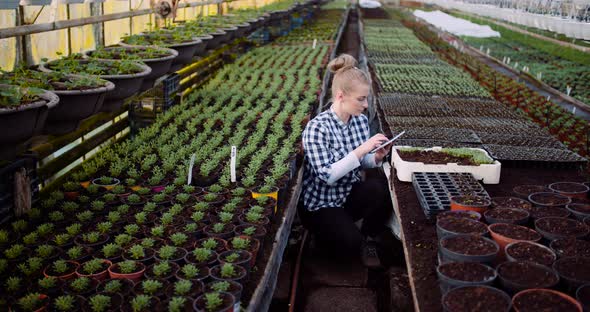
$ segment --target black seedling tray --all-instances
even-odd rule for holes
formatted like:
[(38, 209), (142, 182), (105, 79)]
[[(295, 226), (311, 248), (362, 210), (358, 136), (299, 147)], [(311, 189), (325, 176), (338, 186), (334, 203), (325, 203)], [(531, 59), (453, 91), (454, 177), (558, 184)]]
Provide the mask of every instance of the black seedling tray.
[(481, 140), (483, 144), (500, 145), (509, 146), (532, 147), (539, 147), (550, 148), (563, 149), (566, 147), (564, 145), (552, 136), (535, 136), (513, 135), (501, 133), (497, 133), (475, 132)]
[(413, 174), (412, 179), (412, 183), (419, 200), (421, 206), (427, 218), (431, 219), (435, 217), (438, 213), (450, 210), (451, 200), (451, 196), (456, 196), (470, 194), (475, 194), (489, 197), (487, 192), (475, 178), (469, 173), (444, 173), (418, 172)]
[(403, 139), (405, 140), (399, 139), (395, 145), (401, 146), (424, 147), (428, 148), (437, 146), (441, 147), (452, 148), (461, 148), (465, 147), (476, 148), (482, 148), (481, 144), (471, 143), (463, 143), (451, 141), (442, 140), (426, 139)]
[(501, 161), (503, 166), (513, 167), (534, 168), (552, 168), (575, 169), (582, 165), (586, 165), (587, 159), (575, 153), (564, 148), (560, 149), (553, 148), (535, 147), (506, 146), (501, 145), (485, 144), (483, 146), (493, 158)]
[[(405, 128), (404, 139), (427, 139), (465, 143), (481, 143), (480, 139), (473, 131), (469, 130), (450, 128), (440, 128), (422, 127), (420, 128)], [(393, 135), (397, 135), (397, 132), (393, 131)]]

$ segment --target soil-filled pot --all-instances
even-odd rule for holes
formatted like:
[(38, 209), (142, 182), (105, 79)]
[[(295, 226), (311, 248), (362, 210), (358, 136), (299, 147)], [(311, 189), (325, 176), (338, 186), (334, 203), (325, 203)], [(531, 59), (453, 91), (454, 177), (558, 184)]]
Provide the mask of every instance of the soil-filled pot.
[(529, 212), (523, 209), (517, 208), (496, 208), (487, 210), (484, 214), (485, 219), (488, 224), (501, 223), (524, 224), (528, 221), (530, 214)]
[(455, 261), (464, 262), (475, 262), (490, 263), (494, 261), (499, 250), (497, 243), (485, 237), (474, 235), (457, 235), (444, 238), (440, 240), (440, 251), (442, 256), (443, 262)]
[[(526, 200), (520, 198), (512, 197), (492, 197), (491, 199), (493, 208), (515, 208), (526, 209), (528, 210), (532, 205), (531, 203)], [(527, 197), (528, 199), (528, 194)]]
[(213, 38), (213, 36), (211, 35), (199, 35), (198, 40), (199, 38), (202, 42), (195, 51), (194, 54), (194, 56), (204, 56), (208, 53), (206, 53), (209, 47), (209, 43)]
[[(114, 293), (100, 293), (97, 295), (102, 295), (106, 296), (110, 298), (110, 301), (106, 311), (120, 311), (121, 306), (123, 306), (125, 298), (122, 295)], [(82, 306), (82, 311), (89, 311), (87, 312), (95, 311), (91, 303), (91, 298), (93, 297), (89, 297)]]
[(221, 265), (225, 263), (230, 263), (244, 267), (249, 273), (251, 266), (252, 255), (249, 251), (243, 250), (228, 250), (218, 255), (218, 260)]
[[(241, 299), (243, 288), (242, 284), (239, 283), (234, 281), (224, 281), (228, 283), (228, 285), (227, 289), (223, 289), (222, 291), (228, 292), (232, 294), (234, 297), (236, 301), (236, 303), (239, 303)], [(214, 281), (211, 281), (205, 285), (205, 293), (211, 292), (218, 291), (214, 288), (215, 284), (220, 283), (220, 282), (216, 280), (212, 280)]]
[[(234, 230), (234, 236), (249, 236), (257, 239), (262, 243), (264, 240), (266, 236), (267, 232), (265, 228), (261, 226), (252, 224), (242, 224), (237, 226), (236, 226)], [(253, 228), (253, 231), (249, 230)]]
[[(153, 47), (135, 46), (131, 47), (127, 46), (115, 46), (111, 47), (107, 47), (98, 51), (89, 51), (84, 53), (87, 57), (107, 60), (118, 59), (125, 59), (121, 54), (128, 54), (140, 57), (140, 60), (151, 68), (151, 73), (144, 78), (140, 91), (144, 91), (152, 87), (153, 87), (155, 80), (164, 75), (169, 71), (175, 58), (179, 56), (176, 50), (160, 47)], [(147, 51), (149, 48), (151, 51), (153, 56), (142, 56), (142, 51)]]
[(443, 218), (438, 220), (437, 221), (437, 234), (439, 239), (453, 235), (462, 234), (487, 235), (488, 231), (487, 226), (481, 222), (465, 218)]
[(184, 263), (184, 259), (187, 254), (188, 253), (186, 249), (177, 246), (173, 256), (169, 259), (162, 259), (158, 251), (154, 256), (157, 261), (168, 261), (173, 262), (178, 264), (182, 264)]
[(566, 209), (578, 219), (578, 220), (583, 221), (587, 218), (590, 217), (590, 204), (578, 203), (571, 203), (567, 205), (566, 204)]
[[(126, 279), (105, 279), (98, 284), (96, 288), (96, 293), (106, 293), (119, 294), (125, 298), (126, 298), (131, 294), (135, 284), (133, 281)], [(116, 283), (117, 287), (113, 287)]]
[(68, 270), (65, 272), (61, 273), (55, 272), (53, 265), (54, 264), (50, 264), (44, 269), (43, 274), (46, 277), (54, 277), (59, 279), (63, 281), (66, 280), (73, 279), (71, 278), (77, 277), (76, 272), (80, 265), (78, 262), (72, 261), (66, 261), (66, 266), (67, 264)]
[(218, 238), (214, 237), (209, 237), (211, 238), (207, 238), (199, 239), (195, 244), (195, 248), (207, 247), (202, 244), (206, 244), (207, 241), (211, 239), (216, 241), (216, 246), (211, 249), (218, 253), (228, 250), (227, 246), (227, 242), (223, 239)]
[(589, 231), (588, 227), (584, 223), (571, 219), (566, 218), (550, 217), (545, 217), (547, 218), (542, 218), (535, 221), (535, 226), (536, 230), (540, 233), (549, 241), (560, 238), (570, 237), (581, 238), (587, 236)]
[(231, 276), (225, 276), (227, 277), (222, 276), (222, 267), (229, 264), (223, 264), (225, 265), (220, 264), (215, 266), (210, 269), (210, 275), (213, 280), (224, 281), (229, 280), (238, 282), (243, 284), (247, 279), (247, 273), (248, 273), (244, 267), (237, 265), (233, 265), (234, 271), (234, 275), (230, 277)]
[(511, 243), (521, 241), (530, 241), (535, 242), (539, 241), (542, 237), (540, 234), (533, 230), (526, 227), (513, 224), (501, 223), (497, 223), (491, 225), (488, 227), (492, 237), (498, 244), (500, 247), (500, 253), (503, 254), (506, 246)]
[(210, 275), (209, 272), (209, 268), (206, 266), (197, 266), (198, 272), (199, 273), (195, 276), (188, 277), (184, 274), (182, 266), (176, 274), (176, 280), (184, 280), (199, 281), (203, 281), (203, 282), (208, 280)]
[[(218, 292), (219, 297), (221, 300), (221, 304), (217, 307), (213, 309), (207, 308), (207, 298), (206, 300), (207, 293), (200, 296), (194, 301), (193, 307), (195, 311), (202, 312), (234, 312), (234, 307), (235, 299), (233, 295), (229, 293), (225, 292)], [(213, 292), (208, 294), (214, 294)]]
[(156, 266), (157, 266), (163, 262), (157, 262), (147, 267), (146, 270), (144, 274), (146, 278), (151, 279), (155, 279), (171, 281), (173, 280), (180, 269), (179, 265), (173, 262), (167, 262), (168, 266), (167, 268), (168, 270), (167, 272), (159, 273), (161, 275), (157, 275), (155, 271)]
[[(220, 232), (216, 232), (214, 229), (215, 224), (211, 224), (207, 226), (206, 226), (203, 231), (206, 236), (211, 237), (217, 237), (225, 240), (231, 238), (233, 235), (235, 226), (232, 224), (224, 224), (223, 228)], [(218, 223), (221, 224), (223, 223)]]
[[(218, 254), (215, 250), (211, 250), (211, 252), (207, 259), (203, 261), (199, 261), (196, 256), (195, 257), (194, 251), (188, 252), (185, 258), (185, 263), (191, 263), (200, 266), (212, 267), (218, 263), (217, 260)], [(195, 248), (199, 248), (201, 247), (197, 247)]]
[(590, 242), (576, 239), (571, 237), (566, 238), (562, 238), (554, 240), (549, 244), (550, 248), (554, 251), (558, 258), (565, 257), (586, 257), (590, 258)]
[(508, 244), (505, 249), (506, 255), (508, 261), (529, 261), (538, 263), (550, 267), (557, 258), (554, 252), (549, 248), (540, 244), (532, 242), (522, 241), (524, 242), (516, 242)]
[[(178, 52), (178, 56), (174, 59), (170, 71), (176, 71), (186, 65), (191, 63), (197, 49), (204, 47), (205, 43), (197, 38), (192, 38), (192, 40), (184, 42), (166, 43), (162, 45), (168, 48), (176, 50)], [(126, 43), (123, 41), (119, 43), (122, 46), (135, 46)], [(160, 35), (160, 36), (172, 38), (172, 34), (168, 35)], [(151, 35), (148, 33), (143, 37), (148, 37)]]
[(590, 311), (590, 284), (586, 284), (581, 286), (576, 290), (576, 296), (575, 296), (578, 301), (583, 307), (584, 311)]
[(536, 205), (540, 206), (553, 207), (564, 207), (571, 202), (571, 198), (557, 193), (547, 192), (543, 192), (539, 193), (534, 193), (528, 196), (529, 201)]
[(442, 294), (446, 293), (451, 289), (463, 286), (480, 285), (492, 285), (497, 276), (496, 271), (492, 268), (484, 264), (472, 262), (451, 262), (437, 266), (437, 274), (440, 284)]
[(491, 201), (488, 197), (475, 195), (463, 195), (459, 196), (451, 196), (451, 210), (466, 210), (475, 211), (479, 213), (482, 213), (490, 207)]
[(582, 312), (582, 307), (575, 299), (563, 293), (554, 290), (546, 289), (528, 289), (520, 292), (515, 295), (512, 300), (514, 311), (519, 312), (537, 312), (541, 311), (548, 312)]
[[(197, 281), (190, 281), (192, 285), (188, 293), (184, 294), (179, 294), (175, 293), (175, 283), (170, 283), (167, 287), (165, 291), (166, 295), (167, 293), (168, 298), (171, 298), (175, 296), (186, 296), (197, 297), (201, 295), (204, 291), (205, 286), (203, 282), (201, 281), (195, 280)], [(191, 302), (191, 310), (192, 308), (192, 300)]]
[(143, 263), (139, 262), (135, 262), (136, 264), (136, 268), (134, 272), (128, 273), (121, 273), (120, 266), (116, 263), (112, 264), (110, 268), (108, 269), (109, 275), (111, 279), (126, 279), (130, 280), (134, 282), (138, 282), (141, 280), (146, 269), (146, 267)]
[(38, 294), (38, 296), (36, 296), (35, 304), (32, 308), (32, 310), (25, 309), (21, 309), (21, 306), (17, 303), (13, 304), (8, 311), (13, 312), (21, 312), (32, 311), (37, 312), (46, 311), (51, 301), (51, 299), (45, 294)]
[[(28, 104), (12, 107), (0, 106), (0, 157), (3, 159), (9, 159), (14, 157), (17, 153), (16, 146), (21, 143), (40, 133), (44, 128), (48, 114), (48, 110), (54, 108), (59, 102), (58, 96), (51, 92), (46, 91), (38, 96), (38, 100)], [(21, 89), (15, 86), (0, 85), (0, 91)]]
[(84, 271), (84, 267), (85, 263), (81, 264), (76, 271), (77, 275), (80, 277), (86, 277), (99, 281), (101, 281), (107, 278), (108, 278), (109, 274), (108, 270), (112, 263), (111, 261), (104, 259), (102, 260), (101, 260), (103, 267), (100, 271), (93, 273), (88, 273)]
[(553, 288), (559, 281), (559, 277), (552, 269), (534, 262), (524, 261), (508, 261), (501, 264), (497, 267), (497, 271), (499, 279), (505, 290), (514, 293), (522, 290), (536, 288)]
[(529, 196), (530, 195), (534, 193), (545, 192), (551, 192), (551, 190), (547, 187), (543, 185), (520, 185), (513, 188), (513, 191), (517, 196), (522, 198), (528, 200)]
[(534, 220), (547, 217), (557, 217), (566, 218), (570, 215), (569, 211), (563, 208), (548, 207), (538, 206), (534, 206), (529, 210), (530, 214), (530, 217)]
[[(135, 94), (139, 91), (145, 77), (151, 73), (151, 69), (149, 66), (139, 63), (134, 63), (136, 70), (133, 74), (105, 75), (96, 75), (100, 78), (108, 80), (115, 84), (115, 88), (111, 91), (107, 93), (101, 111), (106, 112), (114, 112), (120, 110), (124, 102), (124, 100)], [(40, 70), (48, 72), (52, 71), (52, 62), (45, 64), (41, 64), (39, 67)], [(106, 66), (119, 61), (105, 61), (95, 61), (98, 62), (105, 63)], [(79, 63), (86, 64), (94, 61), (84, 60), (77, 60)]]
[(99, 249), (109, 241), (110, 237), (108, 234), (101, 234), (96, 242), (86, 242), (84, 239), (84, 234), (78, 234), (74, 239), (74, 243), (78, 246), (90, 248), (97, 250)]
[(124, 303), (122, 307), (121, 306), (121, 311), (126, 312), (147, 312), (160, 311), (164, 311), (166, 307), (163, 306), (160, 299), (159, 298), (155, 296), (151, 296), (149, 300), (148, 308), (137, 310), (133, 308), (132, 303), (132, 298)]
[(49, 110), (46, 124), (44, 129), (44, 133), (55, 135), (59, 135), (71, 132), (77, 129), (81, 121), (95, 114), (101, 110), (105, 99), (108, 92), (113, 91), (116, 85), (109, 81), (105, 81), (105, 86), (90, 89), (76, 90), (58, 90), (52, 91), (61, 98), (59, 104)]
[(138, 257), (138, 258), (134, 257), (129, 250), (123, 252), (122, 257), (125, 260), (132, 260), (140, 262), (147, 266), (153, 263), (154, 262), (154, 258), (155, 252), (152, 248), (144, 248), (144, 254), (142, 257)]
[(578, 198), (585, 199), (589, 190), (589, 187), (581, 183), (571, 182), (557, 182), (549, 185), (548, 187), (553, 191), (565, 196)]
[(563, 283), (570, 293), (574, 293), (576, 289), (582, 285), (590, 282), (590, 258), (576, 257), (566, 257), (558, 259), (553, 265), (553, 269), (557, 272)]
[(511, 300), (509, 296), (501, 290), (488, 286), (479, 285), (477, 286), (464, 286), (453, 289), (443, 296), (442, 303), (445, 312), (471, 312), (475, 311), (482, 312), (506, 312), (510, 311), (511, 304)]
[(474, 220), (478, 221), (481, 220), (482, 215), (480, 213), (473, 211), (445, 211), (440, 213), (436, 215), (437, 221), (447, 217), (450, 218), (465, 218)]

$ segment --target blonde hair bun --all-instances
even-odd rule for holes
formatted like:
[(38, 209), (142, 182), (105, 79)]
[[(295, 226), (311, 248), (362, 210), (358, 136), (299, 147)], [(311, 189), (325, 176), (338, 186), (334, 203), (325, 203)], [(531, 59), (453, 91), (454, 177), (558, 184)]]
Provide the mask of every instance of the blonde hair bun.
[(357, 64), (357, 63), (356, 59), (352, 56), (348, 54), (342, 54), (330, 61), (328, 65), (328, 70), (333, 73), (335, 73), (341, 70), (344, 70), (354, 68)]

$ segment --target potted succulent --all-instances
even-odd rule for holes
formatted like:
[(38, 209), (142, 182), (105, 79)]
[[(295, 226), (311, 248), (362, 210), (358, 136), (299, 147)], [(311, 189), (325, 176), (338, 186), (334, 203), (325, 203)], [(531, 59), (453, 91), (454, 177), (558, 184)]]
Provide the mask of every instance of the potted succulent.
[(164, 280), (172, 280), (179, 269), (179, 267), (176, 263), (165, 261), (157, 262), (150, 266), (148, 266), (145, 273), (146, 277), (155, 279)]
[(45, 125), (49, 109), (54, 108), (59, 102), (59, 98), (54, 93), (37, 88), (0, 84), (0, 134), (0, 145), (2, 152), (0, 155), (4, 158), (12, 158), (16, 151), (14, 146), (29, 139), (42, 131)]
[(98, 281), (85, 276), (81, 276), (83, 277), (79, 277), (67, 281), (62, 288), (66, 294), (74, 295), (78, 295), (85, 296), (90, 294), (97, 289), (96, 288)]
[(216, 265), (210, 269), (210, 276), (215, 280), (223, 281), (224, 280), (230, 280), (242, 283), (247, 277), (247, 273), (246, 269), (240, 266), (229, 263), (225, 262), (227, 263)]
[(106, 279), (108, 275), (108, 268), (112, 265), (111, 261), (104, 259), (98, 259), (94, 258), (82, 264), (78, 268), (76, 272), (79, 277), (88, 277), (93, 279), (99, 281)]
[(194, 300), (189, 297), (183, 296), (172, 296), (168, 301), (164, 303), (166, 306), (169, 312), (176, 312), (193, 311), (193, 302)]
[(236, 226), (234, 230), (234, 236), (247, 236), (255, 238), (262, 242), (266, 236), (267, 232), (265, 228), (264, 227), (251, 224), (243, 224)]
[[(234, 229), (234, 225), (229, 223), (219, 222), (220, 223), (216, 223), (206, 226), (203, 231), (208, 237), (215, 237), (223, 239), (226, 239), (231, 237), (233, 233)], [(232, 218), (234, 214), (230, 214), (230, 218)]]
[(196, 248), (191, 252), (187, 254), (186, 258), (186, 262), (195, 264), (201, 266), (206, 266), (210, 267), (217, 262), (217, 252), (211, 249), (207, 248), (199, 247), (201, 248)]
[(109, 275), (111, 279), (127, 279), (136, 282), (140, 281), (144, 273), (146, 268), (143, 263), (131, 260), (128, 260), (113, 264), (108, 268)]
[(209, 277), (209, 269), (205, 266), (198, 266), (191, 263), (188, 263), (183, 266), (180, 269), (176, 274), (176, 279), (178, 280), (182, 279), (194, 281), (203, 281)]
[(124, 300), (122, 296), (118, 294), (96, 294), (88, 299), (84, 308), (93, 312), (100, 312), (117, 311), (122, 305)]
[(85, 302), (84, 298), (80, 296), (68, 295), (62, 295), (53, 299), (53, 303), (52, 304), (53, 308), (57, 311), (63, 312), (72, 311), (78, 311)]
[(134, 285), (135, 285), (133, 281), (126, 279), (108, 279), (100, 282), (100, 283), (97, 287), (97, 293), (114, 294), (120, 294), (123, 298), (127, 299), (127, 298), (133, 289)]
[(136, 294), (142, 294), (150, 296), (158, 297), (162, 297), (164, 294), (165, 286), (163, 282), (159, 280), (151, 279), (147, 279), (135, 285), (134, 290)]
[(44, 269), (43, 273), (45, 277), (53, 277), (57, 278), (61, 280), (68, 280), (76, 277), (76, 272), (79, 266), (79, 263), (72, 261), (60, 260), (55, 261)]
[(11, 307), (11, 311), (31, 311), (29, 312), (38, 311), (44, 311), (48, 305), (50, 301), (49, 297), (47, 295), (38, 293), (29, 293), (23, 297), (19, 298), (16, 303), (17, 304)]
[(154, 296), (140, 294), (133, 297), (129, 303), (125, 305), (122, 309), (124, 311), (143, 312), (158, 311), (162, 310), (161, 306), (160, 299)]
[(46, 63), (40, 65), (40, 70), (47, 72), (57, 71), (67, 73), (81, 73), (98, 76), (103, 79), (108, 80), (115, 84), (115, 88), (106, 95), (101, 111), (110, 112), (118, 111), (121, 107), (125, 99), (138, 92), (145, 77), (151, 73), (151, 68), (146, 65), (137, 62), (125, 60), (119, 61), (112, 60), (108, 61), (100, 60), (83, 60), (80, 55), (74, 55), (76, 54)]
[(147, 65), (152, 69), (151, 73), (144, 78), (140, 91), (144, 91), (152, 87), (156, 79), (166, 74), (170, 69), (174, 59), (178, 56), (178, 52), (175, 50), (161, 47), (151, 46), (113, 46), (109, 47), (101, 47), (94, 51), (84, 52), (87, 57), (103, 60), (129, 60), (140, 61)]
[(82, 247), (99, 248), (108, 242), (109, 238), (110, 238), (108, 234), (102, 234), (97, 231), (93, 231), (87, 233), (79, 234), (75, 237), (74, 242), (77, 245)]
[(209, 292), (211, 293), (206, 293), (198, 297), (194, 302), (193, 306), (196, 311), (219, 312), (230, 312), (234, 310), (235, 299), (232, 294), (224, 292)]
[(227, 250), (227, 242), (224, 240), (219, 238), (213, 237), (209, 237), (211, 238), (203, 238), (198, 240), (195, 245), (196, 248), (204, 248), (216, 251), (218, 253), (222, 252), (226, 250)]
[(134, 244), (136, 245), (131, 246), (127, 251), (123, 253), (123, 260), (134, 260), (145, 264), (152, 263), (155, 252), (152, 248), (146, 248), (139, 244)]
[(218, 261), (222, 264), (226, 263), (230, 263), (244, 267), (249, 272), (252, 266), (252, 253), (246, 250), (228, 250), (218, 255)]
[(243, 288), (242, 284), (234, 281), (213, 281), (205, 285), (205, 293), (214, 292), (227, 292), (232, 294), (235, 298), (236, 304), (240, 302), (241, 297)]
[(199, 281), (194, 282), (190, 280), (185, 280), (183, 279), (170, 284), (167, 288), (166, 291), (169, 297), (178, 296), (187, 296), (185, 297), (192, 296), (197, 297), (203, 292), (204, 288), (204, 284)]

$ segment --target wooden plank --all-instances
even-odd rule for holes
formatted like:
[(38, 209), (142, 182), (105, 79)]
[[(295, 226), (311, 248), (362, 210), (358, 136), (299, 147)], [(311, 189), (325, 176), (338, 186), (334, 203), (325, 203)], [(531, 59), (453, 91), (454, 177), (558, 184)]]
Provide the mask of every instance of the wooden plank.
[(288, 240), (293, 220), (297, 210), (297, 205), (302, 188), (303, 167), (302, 165), (298, 171), (296, 182), (291, 191), (291, 196), (284, 215), (282, 219), (281, 224), (275, 236), (271, 254), (268, 261), (263, 275), (250, 301), (246, 310), (248, 312), (253, 312), (268, 311), (272, 300), (272, 296), (275, 288), (279, 269)]
[[(145, 15), (153, 13), (151, 8), (149, 9), (136, 10), (110, 14), (69, 20), (65, 20), (39, 24), (18, 26), (8, 28), (0, 29), (0, 39), (22, 36), (39, 33), (81, 26), (106, 22), (126, 18)], [(227, 1), (221, 0), (210, 0), (210, 1), (191, 3), (181, 3), (178, 8), (195, 7), (222, 3)]]

